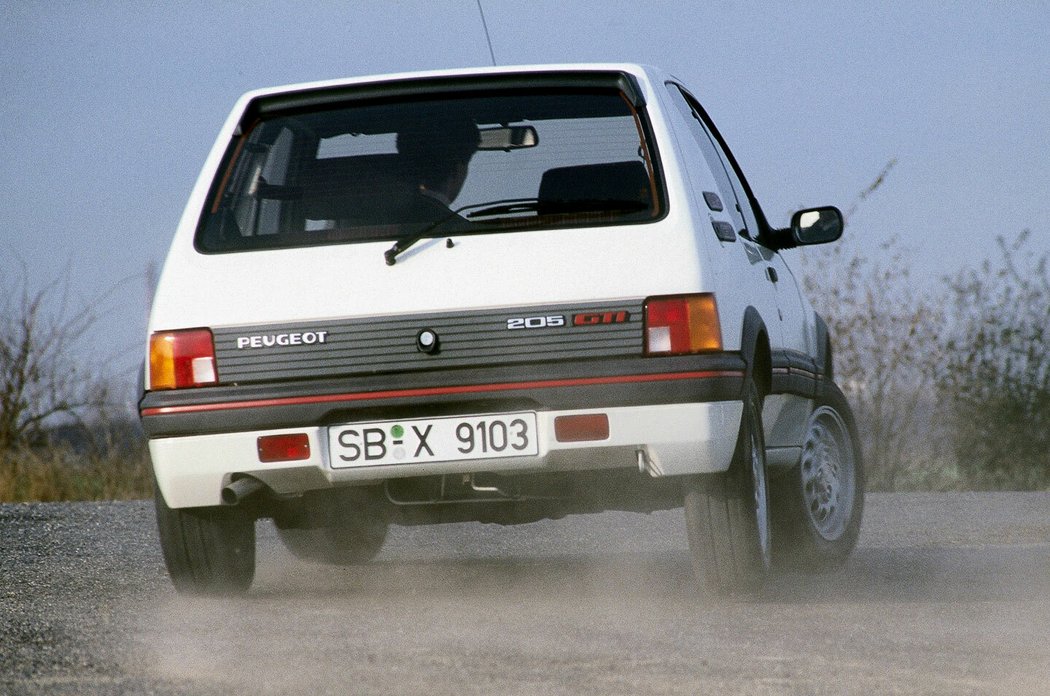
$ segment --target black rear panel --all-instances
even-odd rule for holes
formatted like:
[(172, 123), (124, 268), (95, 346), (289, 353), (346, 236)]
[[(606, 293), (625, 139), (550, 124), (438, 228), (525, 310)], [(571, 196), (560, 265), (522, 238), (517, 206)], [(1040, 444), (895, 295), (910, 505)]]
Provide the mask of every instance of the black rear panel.
[[(612, 302), (482, 310), (258, 326), (214, 328), (218, 374), (221, 384), (231, 384), (467, 367), (484, 367), (557, 361), (577, 361), (616, 357), (640, 356), (643, 350), (642, 299)], [(429, 353), (417, 338), (424, 330), (436, 334), (437, 348)]]

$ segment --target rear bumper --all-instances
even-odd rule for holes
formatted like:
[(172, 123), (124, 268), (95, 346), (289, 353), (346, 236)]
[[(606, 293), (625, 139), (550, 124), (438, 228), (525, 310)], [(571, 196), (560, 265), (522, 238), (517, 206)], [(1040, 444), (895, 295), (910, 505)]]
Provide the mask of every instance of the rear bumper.
[[(175, 508), (219, 505), (221, 488), (237, 475), (254, 475), (280, 495), (402, 477), (489, 471), (507, 474), (633, 467), (641, 460), (652, 477), (723, 471), (728, 467), (736, 441), (742, 407), (738, 397), (744, 377), (744, 362), (732, 353), (659, 359), (603, 361), (582, 366), (545, 366), (541, 375), (535, 367), (432, 372), (413, 375), (377, 376), (318, 384), (260, 385), (149, 393), (142, 400), (141, 411), (158, 485), (169, 506)], [(341, 468), (332, 468), (328, 442), (330, 427), (374, 420), (522, 412), (536, 412), (539, 450), (536, 456)], [(256, 449), (259, 436), (294, 432), (308, 435), (310, 458), (292, 462), (261, 463)], [(609, 418), (609, 436), (601, 441), (561, 442), (555, 436), (554, 422), (557, 417), (602, 412)]]
[[(664, 476), (724, 471), (730, 464), (742, 409), (740, 401), (592, 409), (581, 411), (549, 411), (537, 413), (539, 452), (536, 456), (509, 458), (341, 468), (331, 467), (327, 426), (240, 432), (150, 439), (149, 446), (158, 485), (169, 506), (175, 508), (219, 505), (221, 489), (236, 475), (246, 474), (258, 478), (279, 494), (292, 494), (346, 484), (376, 482), (392, 478), (487, 471), (508, 474), (632, 467), (638, 465), (639, 452), (650, 476)], [(554, 435), (554, 421), (558, 416), (603, 412), (609, 417), (609, 438), (596, 442), (558, 442)], [(257, 454), (257, 437), (291, 432), (308, 434), (311, 457), (297, 462), (260, 463)]]

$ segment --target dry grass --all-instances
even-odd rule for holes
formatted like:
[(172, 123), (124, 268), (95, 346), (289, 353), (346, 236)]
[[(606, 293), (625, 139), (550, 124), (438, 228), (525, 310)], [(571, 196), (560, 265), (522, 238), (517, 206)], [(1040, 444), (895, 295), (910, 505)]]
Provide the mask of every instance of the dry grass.
[(152, 474), (147, 450), (143, 447), (131, 448), (110, 448), (103, 451), (80, 453), (66, 447), (19, 449), (0, 452), (0, 503), (21, 502), (128, 500), (148, 498), (152, 496)]

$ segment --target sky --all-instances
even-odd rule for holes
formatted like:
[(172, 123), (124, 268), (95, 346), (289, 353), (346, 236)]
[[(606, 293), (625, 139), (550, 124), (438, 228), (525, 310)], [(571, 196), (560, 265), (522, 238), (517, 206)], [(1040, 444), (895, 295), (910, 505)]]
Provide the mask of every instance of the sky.
[[(682, 80), (706, 107), (736, 155), (772, 224), (784, 226), (795, 208), (828, 204), (851, 210), (845, 243), (876, 256), (890, 238), (906, 253), (915, 283), (934, 282), (996, 255), (994, 238), (1032, 229), (1031, 254), (1050, 252), (1050, 3), (1040, 2), (742, 2), (606, 2), (562, 0), (480, 0), (496, 60), (500, 65), (592, 61), (637, 62), (659, 66)], [(294, 82), (412, 70), (490, 65), (478, 0), (407, 0), (399, 2), (75, 2), (0, 0), (0, 291), (9, 291), (23, 277), (32, 288), (67, 282), (73, 301), (92, 305), (99, 316), (85, 352), (123, 374), (135, 373), (143, 353), (149, 286), (163, 261), (186, 199), (220, 127), (239, 95), (251, 89)], [(891, 161), (896, 161), (882, 186), (861, 201), (859, 196)]]

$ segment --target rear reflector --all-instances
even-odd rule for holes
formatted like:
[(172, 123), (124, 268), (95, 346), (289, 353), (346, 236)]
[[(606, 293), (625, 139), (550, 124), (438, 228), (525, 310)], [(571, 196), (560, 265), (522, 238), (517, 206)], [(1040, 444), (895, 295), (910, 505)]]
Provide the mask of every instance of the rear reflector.
[(262, 436), (257, 439), (257, 448), (259, 461), (265, 463), (274, 462), (306, 460), (310, 458), (311, 453), (308, 435), (304, 433), (288, 434), (266, 436)]
[(645, 304), (645, 350), (647, 355), (677, 355), (722, 350), (720, 325), (715, 296), (709, 293), (704, 294), (648, 298)]
[(212, 333), (208, 328), (153, 333), (150, 338), (150, 375), (149, 386), (150, 390), (172, 389), (217, 384), (217, 378)]
[(560, 442), (571, 442), (607, 440), (609, 436), (609, 422), (606, 414), (586, 414), (584, 415), (560, 416), (555, 418), (555, 432), (556, 440)]

